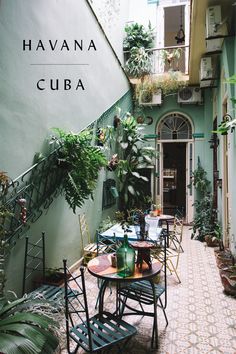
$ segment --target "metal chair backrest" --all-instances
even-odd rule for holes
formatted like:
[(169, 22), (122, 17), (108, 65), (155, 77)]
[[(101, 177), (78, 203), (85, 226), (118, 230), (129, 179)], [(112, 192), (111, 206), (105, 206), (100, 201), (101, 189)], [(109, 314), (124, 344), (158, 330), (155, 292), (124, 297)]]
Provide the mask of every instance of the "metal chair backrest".
[(80, 232), (81, 238), (81, 242), (82, 250), (84, 249), (85, 245), (91, 243), (91, 238), (88, 225), (85, 214), (79, 214), (78, 216), (79, 220)]
[[(67, 347), (68, 353), (77, 353), (78, 348), (81, 347), (87, 352), (93, 353), (91, 352), (100, 353), (105, 348), (116, 344), (121, 341), (127, 340), (136, 333), (136, 329), (132, 326), (108, 312), (103, 312), (90, 317), (89, 314), (84, 275), (84, 269), (82, 266), (77, 275), (73, 275), (67, 267), (67, 261), (63, 259), (65, 292), (65, 307), (66, 325)], [(76, 348), (70, 351), (70, 339), (73, 339), (77, 344)]]
[(163, 231), (160, 235), (158, 241), (155, 242), (156, 246), (156, 247), (151, 250), (151, 253), (152, 257), (157, 259), (162, 263), (162, 267), (161, 271), (162, 275), (161, 280), (162, 278), (162, 283), (161, 285), (164, 289), (165, 294), (163, 295), (165, 296), (164, 301), (164, 306), (163, 304), (164, 309), (166, 308), (167, 304), (167, 237), (165, 231)]
[(35, 243), (31, 243), (28, 236), (26, 236), (25, 241), (25, 251), (24, 260), (23, 279), (22, 292), (22, 296), (25, 294), (26, 290), (26, 281), (35, 273), (41, 273), (41, 277), (43, 281), (45, 278), (45, 234), (43, 231), (40, 239)]
[[(90, 327), (88, 306), (87, 299), (85, 284), (84, 275), (84, 268), (81, 266), (79, 274), (75, 276), (72, 274), (67, 266), (67, 261), (63, 259), (63, 266), (64, 270), (65, 282), (64, 286), (65, 288), (65, 309), (66, 325), (67, 343), (67, 347), (69, 354), (70, 352), (69, 344), (70, 330), (73, 328), (79, 323), (86, 323), (88, 338), (89, 350), (93, 349), (92, 348), (92, 344), (91, 331)], [(72, 288), (76, 286), (76, 291)]]
[(97, 248), (97, 255), (98, 255), (117, 252), (116, 251), (117, 247), (117, 242), (115, 234), (111, 237), (104, 236), (100, 233), (97, 230), (96, 234)]
[(173, 228), (173, 231), (171, 232), (169, 236), (170, 240), (170, 246), (172, 242), (177, 252), (183, 252), (182, 244), (183, 230), (183, 219), (180, 219), (176, 216), (175, 216)]

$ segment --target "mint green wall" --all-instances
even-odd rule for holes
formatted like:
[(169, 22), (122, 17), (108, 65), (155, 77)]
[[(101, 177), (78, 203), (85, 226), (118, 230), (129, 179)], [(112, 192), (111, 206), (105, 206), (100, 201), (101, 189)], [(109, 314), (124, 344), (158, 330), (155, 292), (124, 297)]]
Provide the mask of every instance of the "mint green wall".
[[(236, 73), (236, 41), (235, 37), (229, 37), (224, 40), (221, 57), (220, 58), (220, 71), (221, 77), (216, 93), (218, 100), (217, 110), (218, 122), (219, 124), (221, 121), (223, 116), (222, 105), (223, 95), (228, 95), (227, 104), (227, 112), (234, 118), (236, 118), (236, 114), (235, 107), (229, 98), (236, 98), (236, 85), (231, 85), (222, 80), (223, 76), (223, 72), (226, 79)], [(236, 132), (234, 131), (233, 133), (229, 132), (227, 137), (228, 141), (228, 179), (229, 201), (229, 236), (230, 248), (233, 253), (236, 254), (236, 223), (235, 219), (236, 187), (235, 181), (236, 163)], [(218, 158), (219, 172), (221, 179), (223, 176), (223, 164), (225, 157), (223, 151), (223, 144), (225, 137), (223, 136), (219, 136), (220, 142), (218, 150)], [(219, 216), (224, 228), (226, 227), (222, 218), (223, 190), (219, 190), (218, 202), (220, 211)], [(224, 89), (223, 93), (222, 87)]]
[[(0, 170), (6, 171), (13, 180), (31, 166), (35, 152), (45, 152), (48, 145), (47, 139), (51, 133), (51, 127), (59, 127), (69, 131), (79, 131), (97, 119), (122, 96), (129, 90), (129, 82), (105, 37), (91, 9), (85, 0), (32, 1), (20, 0), (9, 0), (0, 3), (0, 45), (1, 49), (0, 64), (0, 127), (1, 131), (0, 148)], [(32, 241), (38, 240), (42, 231), (46, 232), (46, 240), (47, 266), (56, 267), (61, 265), (62, 258), (67, 257), (70, 265), (81, 257), (78, 218), (68, 207), (63, 197), (58, 197), (51, 205), (49, 210), (44, 212), (40, 219), (32, 225), (28, 233)], [(12, 251), (8, 263), (7, 276), (8, 280), (7, 287), (19, 293), (22, 281), (20, 274), (23, 270), (24, 240), (20, 239)], [(88, 201), (80, 212), (86, 211), (92, 235), (100, 221), (102, 214), (101, 206), (102, 202), (102, 183), (106, 176), (106, 171), (102, 170), (93, 201)], [(63, 91), (37, 90), (36, 83), (41, 78), (66, 79), (74, 80), (80, 78), (83, 82), (85, 90)], [(96, 45), (97, 51), (89, 51), (57, 50), (53, 51), (49, 49), (49, 40), (56, 41), (61, 44), (63, 40), (67, 40), (69, 45), (75, 40), (83, 40), (86, 47), (91, 38)], [(22, 50), (23, 39), (27, 40), (31, 39), (33, 48), (40, 38), (46, 45), (45, 51), (36, 50), (26, 51)], [(31, 65), (39, 63), (77, 64), (86, 63), (86, 66), (80, 65), (37, 66)]]
[[(205, 90), (204, 95), (204, 105), (189, 104), (191, 105), (181, 105), (177, 103), (177, 94), (165, 97), (163, 103), (161, 107), (143, 108), (144, 115), (153, 117), (153, 121), (152, 125), (146, 126), (145, 129), (145, 134), (152, 134), (156, 133), (156, 128), (159, 121), (163, 116), (169, 113), (175, 112), (179, 112), (187, 115), (192, 123), (193, 127), (193, 133), (203, 133), (205, 138), (194, 138), (194, 145), (195, 167), (197, 162), (197, 157), (199, 156), (203, 167), (205, 168), (208, 173), (208, 178), (212, 181), (212, 151), (209, 147), (208, 139), (210, 139), (212, 127), (212, 111), (211, 113), (212, 105), (211, 93), (209, 90)], [(155, 145), (154, 141), (150, 139), (150, 145)]]

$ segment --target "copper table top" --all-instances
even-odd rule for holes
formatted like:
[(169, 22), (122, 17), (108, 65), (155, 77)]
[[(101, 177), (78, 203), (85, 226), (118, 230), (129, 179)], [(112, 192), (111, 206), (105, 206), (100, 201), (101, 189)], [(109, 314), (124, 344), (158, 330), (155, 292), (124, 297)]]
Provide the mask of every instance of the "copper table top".
[(117, 267), (112, 267), (111, 262), (111, 254), (107, 254), (96, 257), (89, 261), (87, 268), (90, 273), (96, 277), (101, 278), (105, 280), (120, 281), (136, 281), (141, 280), (150, 279), (156, 275), (161, 271), (162, 265), (159, 261), (154, 259), (152, 262), (152, 267), (153, 268), (149, 269), (147, 264), (144, 264), (141, 271), (136, 265), (135, 268), (135, 273), (131, 276), (123, 278), (117, 274)]

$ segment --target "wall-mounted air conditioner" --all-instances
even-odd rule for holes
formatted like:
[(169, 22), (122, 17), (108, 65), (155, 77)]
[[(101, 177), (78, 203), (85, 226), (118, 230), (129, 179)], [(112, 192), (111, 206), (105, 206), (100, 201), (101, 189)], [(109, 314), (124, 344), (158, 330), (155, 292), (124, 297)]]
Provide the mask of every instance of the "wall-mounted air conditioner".
[(219, 5), (215, 5), (217, 6), (211, 6), (207, 8), (206, 13), (206, 39), (207, 39), (206, 43), (207, 51), (209, 52), (222, 50), (221, 49), (223, 41), (223, 37), (227, 35), (227, 17), (226, 19), (222, 19), (221, 10), (221, 6)]
[(159, 89), (154, 93), (153, 93), (147, 90), (142, 90), (140, 91), (139, 100), (139, 105), (146, 106), (144, 105), (148, 106), (161, 105), (162, 103), (162, 93), (161, 89)]
[(203, 57), (202, 59), (201, 57), (200, 74), (200, 80), (205, 80), (214, 78), (213, 77), (213, 62), (211, 57)]
[(222, 19), (221, 12), (221, 8), (220, 4), (215, 6), (211, 6), (207, 8), (206, 13), (206, 36), (207, 38), (212, 37), (224, 36), (227, 34), (227, 30), (226, 19)]
[(178, 91), (178, 97), (177, 102), (183, 104), (201, 104), (203, 101), (202, 97), (202, 93), (200, 87), (187, 87)]

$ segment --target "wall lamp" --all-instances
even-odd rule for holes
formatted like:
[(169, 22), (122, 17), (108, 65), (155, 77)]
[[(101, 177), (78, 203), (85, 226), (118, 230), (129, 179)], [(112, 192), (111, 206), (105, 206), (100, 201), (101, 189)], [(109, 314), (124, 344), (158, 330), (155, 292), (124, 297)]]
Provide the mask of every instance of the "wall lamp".
[(232, 133), (233, 132), (235, 128), (235, 119), (232, 118), (230, 114), (229, 115), (228, 113), (223, 116), (222, 121), (219, 127), (221, 135), (227, 135), (227, 134), (230, 129)]
[(210, 148), (213, 149), (218, 147), (219, 145), (219, 139), (217, 135), (218, 134), (213, 133), (211, 136), (210, 140), (208, 141), (210, 145)]
[(222, 189), (222, 178), (218, 178), (216, 181), (217, 185), (218, 188)]

